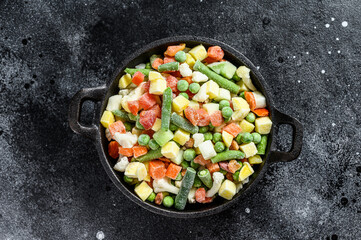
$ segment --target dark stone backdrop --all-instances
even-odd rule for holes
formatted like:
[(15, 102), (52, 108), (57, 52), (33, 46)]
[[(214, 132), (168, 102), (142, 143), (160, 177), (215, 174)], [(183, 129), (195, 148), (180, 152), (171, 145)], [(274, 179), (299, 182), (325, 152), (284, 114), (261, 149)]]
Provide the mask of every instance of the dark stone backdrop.
[[(360, 93), (361, 6), (358, 0), (342, 1), (337, 0), (301, 1), (292, 0), (280, 1), (263, 0), (243, 1), (230, 0), (218, 1), (98, 1), (90, 0), (68, 1), (47, 1), (37, 0), (19, 1), (1, 0), (0, 5), (0, 162), (0, 239), (97, 239), (102, 231), (107, 239), (192, 239), (361, 239), (360, 161), (361, 123)], [(169, 36), (192, 34), (221, 40), (244, 53), (259, 67), (270, 87), (277, 108), (286, 113), (299, 119), (305, 126), (303, 152), (295, 162), (273, 164), (260, 183), (256, 192), (227, 211), (207, 218), (180, 220), (159, 216), (142, 209), (124, 196), (112, 185), (100, 163), (92, 142), (73, 133), (68, 126), (67, 115), (69, 100), (80, 88), (102, 85), (122, 60), (136, 49), (155, 40)], [(285, 127), (280, 130), (278, 147), (285, 150), (290, 137), (283, 137), (290, 129)], [(85, 118), (91, 118), (91, 105), (87, 105)]]

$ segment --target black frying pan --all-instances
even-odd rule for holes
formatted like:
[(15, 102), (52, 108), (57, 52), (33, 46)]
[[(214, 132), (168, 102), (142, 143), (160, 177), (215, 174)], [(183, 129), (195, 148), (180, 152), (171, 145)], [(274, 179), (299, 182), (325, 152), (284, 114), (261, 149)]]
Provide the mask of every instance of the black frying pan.
[[(186, 218), (191, 217), (200, 217), (217, 213), (226, 209), (236, 202), (251, 190), (265, 172), (269, 164), (277, 162), (287, 162), (295, 159), (300, 155), (302, 144), (303, 128), (300, 122), (294, 118), (278, 111), (273, 105), (272, 96), (263, 77), (254, 65), (242, 54), (233, 48), (219, 41), (202, 37), (188, 36), (178, 36), (163, 39), (153, 42), (141, 48), (124, 61), (105, 85), (93, 88), (85, 88), (76, 93), (71, 101), (69, 111), (69, 123), (72, 130), (77, 133), (89, 138), (94, 142), (103, 166), (111, 179), (118, 189), (130, 199), (142, 207), (156, 213), (172, 217)], [(192, 47), (202, 43), (206, 48), (210, 46), (217, 45), (221, 47), (225, 53), (224, 58), (231, 62), (237, 66), (244, 65), (251, 69), (251, 77), (253, 82), (257, 89), (263, 93), (267, 100), (267, 104), (273, 124), (269, 137), (266, 156), (264, 162), (258, 166), (254, 166), (255, 172), (250, 178), (249, 183), (245, 184), (243, 188), (233, 199), (229, 201), (219, 197), (215, 199), (212, 203), (204, 204), (188, 204), (183, 212), (175, 209), (170, 209), (148, 202), (144, 202), (134, 194), (134, 186), (130, 186), (123, 181), (122, 174), (113, 170), (113, 167), (116, 161), (108, 155), (108, 141), (105, 136), (105, 129), (100, 123), (100, 119), (101, 113), (105, 110), (108, 98), (113, 95), (119, 93), (118, 80), (124, 74), (123, 70), (127, 67), (133, 68), (135, 65), (148, 62), (151, 55), (156, 54), (163, 53), (169, 45), (179, 44), (184, 42), (188, 47)], [(289, 152), (282, 152), (276, 151), (275, 144), (274, 135), (280, 124), (288, 124), (292, 126), (293, 130), (293, 138), (292, 147)], [(90, 100), (96, 102), (101, 101), (101, 107), (96, 112), (94, 121), (90, 126), (86, 126), (80, 123), (79, 120), (82, 105), (85, 100)]]

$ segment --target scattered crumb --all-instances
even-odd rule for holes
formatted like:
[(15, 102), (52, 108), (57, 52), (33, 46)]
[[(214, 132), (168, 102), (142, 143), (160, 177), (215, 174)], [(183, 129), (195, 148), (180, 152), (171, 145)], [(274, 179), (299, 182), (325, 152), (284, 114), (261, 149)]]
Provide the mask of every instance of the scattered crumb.
[(335, 127), (337, 125), (334, 123), (332, 123), (332, 127)]
[(334, 21), (336, 19), (332, 17), (331, 16), (331, 21)]
[(301, 83), (300, 79), (299, 81), (298, 79), (298, 83)]
[(339, 41), (339, 38), (337, 36), (336, 41)]
[(96, 238), (99, 240), (101, 240), (105, 238), (105, 236), (103, 232), (102, 231), (98, 231), (96, 235)]
[(339, 50), (336, 52), (339, 54), (342, 52)]
[(293, 56), (294, 60), (296, 57), (297, 56)]
[(330, 24), (325, 24), (325, 27), (328, 28), (330, 27)]
[(328, 54), (331, 54), (331, 51), (328, 51)]
[(308, 55), (309, 53), (307, 50), (306, 54)]
[(314, 30), (315, 29), (318, 27), (314, 26)]
[(325, 74), (325, 70), (321, 70), (321, 73), (324, 74)]
[(250, 209), (248, 207), (247, 209), (246, 207), (245, 212), (249, 214), (250, 213)]
[(343, 21), (342, 24), (343, 27), (347, 27), (348, 26), (348, 22), (347, 21)]

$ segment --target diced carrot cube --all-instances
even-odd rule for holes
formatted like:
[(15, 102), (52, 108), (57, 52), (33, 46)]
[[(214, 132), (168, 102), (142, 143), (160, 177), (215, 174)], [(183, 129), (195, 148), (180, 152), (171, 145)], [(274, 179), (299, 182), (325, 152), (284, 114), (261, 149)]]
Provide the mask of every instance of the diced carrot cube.
[(244, 93), (246, 101), (247, 101), (250, 107), (251, 111), (254, 111), (256, 106), (256, 103), (255, 98), (252, 92), (249, 92), (245, 91)]
[(234, 137), (235, 137), (241, 132), (241, 128), (238, 124), (232, 123), (229, 124), (222, 129), (227, 132), (233, 136)]
[(118, 149), (118, 153), (124, 156), (128, 157), (132, 157), (133, 155), (133, 149), (131, 148), (127, 148), (119, 147)]
[(177, 82), (178, 82), (177, 78), (171, 75), (170, 75), (166, 78), (167, 86), (168, 88), (169, 86), (172, 90), (172, 92), (178, 92), (177, 86)]
[(119, 143), (115, 141), (111, 141), (108, 146), (108, 152), (111, 157), (115, 159), (118, 158), (119, 154), (118, 150), (119, 146)]
[(163, 162), (159, 160), (153, 160), (149, 162), (149, 172), (150, 176), (154, 179), (160, 179), (164, 177), (166, 173), (166, 168), (164, 162)]
[(210, 173), (212, 174), (212, 173), (220, 171), (220, 167), (219, 167), (218, 163), (208, 163), (206, 166)]
[(197, 202), (202, 203), (203, 203), (206, 197), (206, 192), (204, 188), (198, 188), (195, 193), (195, 198)]
[(144, 80), (144, 76), (145, 78), (144, 74), (139, 71), (137, 71), (133, 76), (132, 81), (135, 85), (139, 86)]
[(173, 163), (170, 163), (170, 165), (168, 167), (165, 175), (170, 178), (174, 180), (175, 180), (182, 169), (182, 167), (177, 165)]
[(112, 137), (114, 136), (116, 132), (123, 133), (121, 134), (126, 133), (126, 130), (124, 125), (122, 121), (117, 121), (109, 125), (109, 129), (108, 127), (110, 133)]
[(148, 151), (147, 147), (143, 146), (134, 146), (133, 149), (133, 153), (135, 158), (139, 157), (140, 156), (145, 155)]
[(198, 126), (205, 126), (209, 125), (210, 121), (210, 117), (208, 113), (205, 109), (201, 108), (196, 110), (199, 116)]
[(269, 115), (269, 113), (268, 109), (264, 108), (260, 108), (258, 109), (254, 109), (253, 112), (254, 113), (258, 116), (260, 117), (264, 117)]
[(199, 116), (196, 109), (193, 108), (188, 106), (185, 110), (184, 113), (185, 113), (185, 117), (195, 126), (197, 125), (199, 120)]
[(224, 121), (222, 116), (222, 112), (219, 110), (216, 111), (210, 115), (210, 120), (212, 124), (214, 127), (218, 127), (218, 126), (222, 125), (223, 121)]
[(164, 55), (171, 56), (169, 57), (174, 57), (175, 55), (178, 51), (182, 51), (185, 47), (185, 44), (179, 44), (181, 45), (169, 46), (168, 45), (166, 52), (165, 50)]
[(133, 101), (128, 101), (128, 107), (132, 114), (136, 116), (138, 114), (139, 108), (139, 101), (137, 100)]
[(152, 94), (148, 93), (146, 93), (142, 95), (139, 99), (139, 107), (145, 109), (143, 110), (147, 110), (156, 104), (156, 96)]
[(200, 165), (204, 166), (212, 161), (208, 160), (205, 160), (202, 155), (198, 155), (194, 160), (194, 163), (200, 164)]
[(224, 56), (224, 51), (220, 48), (222, 47), (216, 46), (211, 46), (213, 47), (209, 47), (207, 53), (208, 57), (213, 60), (218, 61), (222, 60), (222, 59)]
[(141, 112), (139, 116), (139, 123), (147, 130), (151, 129), (154, 124), (156, 120), (156, 115), (155, 111), (151, 110), (143, 111)]
[(175, 62), (176, 61), (174, 57), (165, 56), (164, 59), (164, 64), (167, 63), (171, 62)]
[(162, 65), (163, 64), (163, 60), (161, 58), (157, 58), (153, 61), (152, 66), (153, 68), (157, 70), (159, 65)]

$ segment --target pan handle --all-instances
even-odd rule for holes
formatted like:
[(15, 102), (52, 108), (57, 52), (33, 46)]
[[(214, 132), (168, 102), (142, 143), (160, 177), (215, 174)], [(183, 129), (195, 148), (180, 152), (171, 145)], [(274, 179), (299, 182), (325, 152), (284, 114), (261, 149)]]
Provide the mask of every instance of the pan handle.
[(302, 147), (303, 131), (303, 127), (301, 123), (296, 119), (290, 116), (280, 112), (276, 109), (274, 107), (273, 113), (272, 120), (274, 124), (274, 127), (277, 133), (280, 125), (285, 124), (291, 125), (293, 129), (293, 137), (291, 150), (288, 152), (275, 151), (271, 150), (270, 155), (270, 162), (288, 162), (293, 160), (297, 158), (300, 154)]
[(82, 89), (76, 93), (73, 97), (70, 102), (68, 117), (70, 127), (75, 133), (80, 134), (95, 141), (97, 135), (98, 127), (97, 125), (93, 123), (89, 126), (85, 126), (79, 122), (80, 118), (81, 110), (84, 101), (89, 100), (95, 102), (99, 101), (103, 98), (107, 88), (105, 85), (92, 88), (86, 88)]

